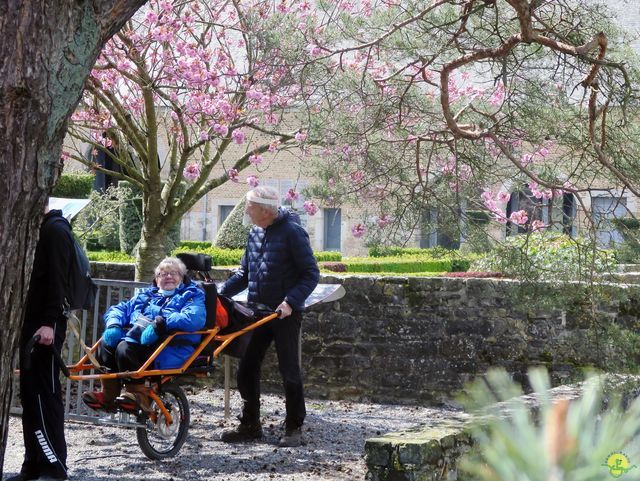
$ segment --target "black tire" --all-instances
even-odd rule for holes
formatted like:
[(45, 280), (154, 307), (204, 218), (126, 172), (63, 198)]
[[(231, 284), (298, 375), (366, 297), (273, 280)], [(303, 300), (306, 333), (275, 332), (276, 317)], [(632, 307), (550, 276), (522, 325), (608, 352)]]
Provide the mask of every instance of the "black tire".
[(157, 415), (155, 423), (150, 418), (145, 419), (146, 427), (141, 427), (136, 429), (137, 440), (142, 451), (149, 459), (158, 460), (175, 456), (179, 452), (187, 437), (190, 420), (189, 404), (183, 390), (178, 385), (168, 384), (162, 387), (162, 391), (159, 395), (173, 419), (173, 423), (167, 427), (165, 418), (156, 406), (155, 402), (151, 403)]

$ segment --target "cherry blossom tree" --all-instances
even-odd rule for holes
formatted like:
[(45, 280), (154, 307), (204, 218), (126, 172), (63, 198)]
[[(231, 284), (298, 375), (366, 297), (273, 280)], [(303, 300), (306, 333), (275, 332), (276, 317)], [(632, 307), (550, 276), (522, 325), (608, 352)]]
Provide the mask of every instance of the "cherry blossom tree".
[[(585, 217), (590, 213), (584, 199), (597, 192), (640, 194), (637, 133), (632, 110), (636, 103), (637, 71), (631, 67), (634, 57), (611, 20), (611, 14), (601, 4), (571, 1), (509, 0), (446, 0), (401, 2), (392, 0), (322, 1), (306, 21), (311, 26), (304, 40), (318, 72), (324, 69), (327, 75), (304, 78), (309, 107), (313, 112), (310, 141), (324, 145), (314, 173), (321, 181), (312, 192), (325, 204), (355, 203), (364, 209), (363, 219), (354, 221), (352, 232), (357, 237), (376, 232), (389, 242), (402, 243), (424, 223), (424, 212), (434, 208), (464, 222), (466, 211), (483, 210), (496, 222), (534, 232), (564, 221), (553, 207), (570, 193)], [(524, 194), (536, 208), (506, 211), (513, 190)]]
[(0, 180), (0, 287), (3, 294), (0, 298), (0, 323), (4, 334), (0, 339), (0, 478), (7, 439), (7, 429), (14, 361), (36, 242), (47, 196), (57, 179), (61, 168), (60, 155), (68, 118), (79, 101), (84, 83), (102, 46), (139, 7), (144, 0), (4, 0), (0, 4), (0, 109), (0, 144), (2, 148), (0, 164), (3, 174)]
[[(65, 154), (96, 170), (130, 182), (142, 192), (143, 226), (137, 252), (136, 275), (137, 279), (148, 279), (159, 261), (167, 252), (167, 236), (171, 228), (205, 193), (227, 181), (258, 185), (260, 176), (253, 175), (243, 178), (241, 171), (251, 164), (261, 171), (266, 170), (273, 156), (286, 149), (302, 152), (305, 147), (304, 118), (285, 117), (284, 110), (294, 106), (302, 91), (293, 73), (299, 70), (296, 52), (283, 51), (281, 39), (301, 27), (286, 15), (289, 8), (284, 2), (248, 1), (184, 1), (152, 0), (105, 46), (89, 78), (81, 106), (74, 115), (70, 131), (79, 148)], [(120, 169), (111, 171), (82, 156), (83, 147), (88, 142), (96, 152), (102, 150), (116, 162)], [(161, 155), (157, 136), (163, 131), (168, 132), (169, 153)]]

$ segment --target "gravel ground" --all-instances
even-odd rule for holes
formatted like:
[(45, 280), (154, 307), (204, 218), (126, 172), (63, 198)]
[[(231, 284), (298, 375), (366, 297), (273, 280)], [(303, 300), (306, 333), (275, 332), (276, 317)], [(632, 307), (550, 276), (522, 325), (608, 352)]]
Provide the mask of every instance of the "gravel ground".
[[(234, 425), (234, 421), (225, 422), (222, 409), (223, 389), (203, 389), (196, 393), (188, 392), (191, 415), (191, 423), (187, 440), (177, 456), (164, 461), (151, 461), (144, 456), (137, 444), (135, 432), (130, 429), (74, 422), (67, 422), (66, 434), (69, 451), (68, 461), (71, 479), (75, 481), (130, 480), (161, 481), (194, 480), (253, 480), (301, 480), (308, 481), (345, 480), (364, 480), (366, 469), (363, 457), (365, 439), (384, 433), (406, 429), (426, 422), (430, 423), (447, 415), (448, 411), (424, 407), (385, 405), (307, 399), (307, 417), (303, 432), (305, 444), (298, 448), (278, 448), (277, 442), (282, 432), (284, 401), (280, 395), (263, 395), (262, 412), (265, 437), (257, 443), (229, 445), (218, 440), (222, 431)], [(19, 471), (23, 455), (20, 418), (11, 417), (3, 471), (6, 477)], [(232, 394), (232, 413), (238, 411), (241, 402), (236, 392)]]

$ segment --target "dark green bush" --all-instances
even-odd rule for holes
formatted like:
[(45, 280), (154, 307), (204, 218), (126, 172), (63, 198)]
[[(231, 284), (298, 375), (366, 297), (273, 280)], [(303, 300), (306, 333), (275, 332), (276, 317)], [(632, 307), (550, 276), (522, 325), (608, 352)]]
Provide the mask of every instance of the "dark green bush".
[(81, 199), (85, 199), (89, 198), (93, 188), (94, 175), (85, 173), (63, 173), (60, 177), (51, 194), (54, 197)]
[(249, 226), (244, 226), (242, 222), (244, 214), (246, 200), (243, 198), (234, 208), (220, 227), (213, 243), (214, 246), (221, 248), (226, 248), (230, 249), (243, 248), (246, 246), (247, 238), (250, 228)]
[(143, 221), (142, 212), (142, 192), (127, 181), (123, 181), (119, 183), (119, 188), (122, 192), (123, 202), (119, 210), (119, 224), (120, 250), (125, 253), (131, 254), (140, 239)]
[[(120, 181), (119, 186), (122, 191), (123, 200), (119, 210), (120, 240), (120, 248), (122, 252), (132, 254), (141, 237), (143, 219), (142, 210), (142, 192), (127, 181)], [(167, 237), (167, 249), (170, 251), (176, 248), (180, 242), (180, 220), (170, 230)], [(178, 196), (184, 191), (184, 185), (180, 185)]]

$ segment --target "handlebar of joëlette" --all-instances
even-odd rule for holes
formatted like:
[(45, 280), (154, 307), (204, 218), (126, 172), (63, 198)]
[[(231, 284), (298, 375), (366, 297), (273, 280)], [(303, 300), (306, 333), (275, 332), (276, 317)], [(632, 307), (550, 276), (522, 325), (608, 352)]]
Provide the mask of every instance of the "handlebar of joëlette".
[[(27, 343), (25, 347), (25, 358), (24, 364), (25, 370), (29, 370), (31, 366), (31, 355), (36, 343), (40, 342), (41, 336), (39, 335), (34, 335)], [(53, 344), (50, 346), (48, 346), (51, 350), (54, 356), (55, 361), (59, 366), (65, 377), (69, 377), (70, 375), (69, 371), (60, 353)]]

